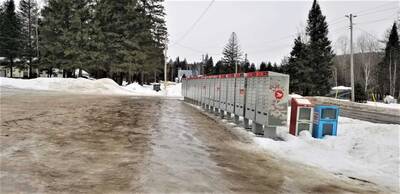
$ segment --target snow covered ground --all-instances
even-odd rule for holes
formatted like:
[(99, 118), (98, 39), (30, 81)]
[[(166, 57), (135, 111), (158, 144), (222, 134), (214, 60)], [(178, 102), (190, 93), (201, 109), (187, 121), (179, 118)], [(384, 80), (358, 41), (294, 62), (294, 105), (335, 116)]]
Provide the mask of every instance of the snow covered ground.
[(181, 83), (168, 83), (167, 85), (167, 89), (165, 92), (164, 83), (161, 83), (161, 91), (157, 92), (153, 90), (153, 85), (144, 85), (142, 86), (135, 82), (136, 83), (134, 83), (124, 86), (124, 88), (138, 95), (147, 96), (162, 96), (177, 97), (181, 97)]
[(141, 86), (137, 83), (133, 83), (129, 85), (125, 86), (120, 86), (111, 79), (104, 79), (92, 80), (81, 78), (39, 78), (27, 80), (25, 79), (17, 79), (0, 77), (0, 86), (3, 87), (32, 90), (53, 91), (82, 94), (116, 95), (124, 95), (147, 96), (160, 96), (177, 97), (181, 97), (181, 84), (171, 83), (167, 84), (167, 91), (164, 90), (164, 86), (165, 85), (161, 84), (161, 91), (157, 92), (152, 89), (152, 85), (147, 85)]
[(284, 141), (278, 141), (266, 138), (254, 136), (252, 133), (248, 132), (259, 146), (279, 156), (295, 161), (322, 168), (341, 176), (352, 177), (367, 181), (384, 186), (396, 192), (400, 191), (399, 185), (400, 181), (399, 169), (400, 167), (400, 125), (386, 124), (379, 124), (342, 117), (339, 117), (338, 132), (338, 136), (327, 136), (322, 139), (316, 139), (312, 138), (310, 133), (306, 131), (301, 132), (300, 136), (296, 137), (290, 134), (287, 127), (282, 127), (277, 130), (278, 136)]
[(396, 104), (392, 103), (393, 104), (388, 104), (380, 102), (374, 102), (368, 101), (366, 104), (370, 106), (380, 107), (392, 109), (399, 109), (400, 111), (400, 104)]

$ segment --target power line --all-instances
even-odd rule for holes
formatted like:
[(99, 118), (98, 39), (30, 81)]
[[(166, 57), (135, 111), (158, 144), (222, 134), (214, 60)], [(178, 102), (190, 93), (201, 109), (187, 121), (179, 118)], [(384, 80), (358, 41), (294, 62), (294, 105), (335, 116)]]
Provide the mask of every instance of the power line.
[(359, 16), (363, 16), (379, 13), (385, 11), (399, 9), (396, 7), (392, 7), (390, 8), (389, 8), (378, 10), (372, 12), (368, 12), (363, 14), (357, 15)]
[(192, 51), (193, 52), (202, 54), (217, 55), (219, 54), (215, 53), (204, 52), (197, 49), (195, 49), (191, 47), (184, 45), (183, 45), (180, 43), (175, 43), (176, 45), (181, 47), (184, 48), (185, 48)]
[(384, 7), (388, 5), (390, 5), (394, 3), (396, 3), (396, 1), (390, 1), (392, 2), (385, 3), (378, 6), (376, 6), (372, 8), (358, 11), (359, 12), (355, 12), (355, 14), (363, 15), (363, 13), (373, 10), (377, 9), (378, 8)]
[(182, 37), (177, 40), (173, 42), (176, 42), (171, 45), (172, 46), (173, 46), (178, 43), (182, 40), (194, 29), (197, 24), (207, 12), (213, 4), (215, 1), (216, 0), (212, 0), (208, 5), (206, 8), (197, 19), (189, 28), (184, 34), (185, 35), (181, 36)]
[(376, 23), (382, 21), (392, 20), (396, 20), (396, 18), (390, 17), (386, 17), (388, 18), (384, 18), (376, 20), (368, 21), (357, 23), (356, 22), (357, 25), (364, 24), (369, 24)]
[(356, 28), (362, 31), (368, 35), (369, 36), (379, 41), (382, 41), (374, 35), (369, 32), (368, 31), (361, 28), (357, 26), (355, 26)]

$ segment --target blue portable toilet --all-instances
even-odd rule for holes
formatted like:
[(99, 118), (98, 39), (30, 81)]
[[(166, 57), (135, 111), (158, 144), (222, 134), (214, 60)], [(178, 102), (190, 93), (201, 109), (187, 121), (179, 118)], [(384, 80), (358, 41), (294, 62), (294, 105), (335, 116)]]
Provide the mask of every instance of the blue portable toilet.
[(336, 136), (337, 134), (337, 128), (339, 112), (339, 108), (337, 106), (329, 105), (316, 105), (314, 109), (314, 118), (313, 131), (312, 136), (315, 138), (323, 138), (323, 136), (327, 135)]

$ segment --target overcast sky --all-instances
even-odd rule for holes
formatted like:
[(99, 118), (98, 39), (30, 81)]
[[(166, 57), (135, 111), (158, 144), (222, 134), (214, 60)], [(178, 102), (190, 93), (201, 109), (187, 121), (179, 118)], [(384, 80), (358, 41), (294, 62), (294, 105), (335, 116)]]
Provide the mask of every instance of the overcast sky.
[[(208, 7), (211, 1), (166, 1), (167, 24), (170, 41), (168, 52), (168, 56), (172, 58), (179, 56), (190, 61), (200, 61), (203, 53), (207, 53), (214, 57), (214, 62), (222, 57), (221, 53), (232, 32), (236, 32), (243, 52), (248, 54), (248, 59), (258, 65), (262, 61), (271, 61), (279, 63), (284, 56), (288, 56), (291, 50), (296, 33), (303, 30), (306, 25), (308, 12), (312, 5), (312, 1), (215, 1), (203, 17), (186, 36), (184, 36), (204, 10)], [(383, 38), (385, 33), (399, 14), (400, 1), (319, 1), (323, 13), (326, 17), (329, 25), (329, 37), (333, 45), (340, 36), (349, 36), (349, 22), (345, 15), (351, 13), (359, 15), (355, 20), (354, 36), (358, 36), (365, 31), (378, 38)]]
[[(222, 57), (221, 53), (232, 32), (236, 32), (243, 52), (248, 54), (248, 59), (258, 65), (262, 61), (280, 62), (284, 56), (288, 56), (291, 50), (296, 33), (305, 29), (308, 12), (312, 5), (312, 0), (306, 1), (255, 1), (217, 0), (209, 7), (211, 0), (188, 0), (184, 1), (166, 0), (165, 4), (167, 25), (170, 39), (168, 56), (173, 59), (178, 56), (185, 58), (190, 62), (201, 60), (203, 54), (207, 53), (213, 57), (215, 62)], [(323, 1), (319, 0), (322, 12), (327, 18), (329, 26), (329, 36), (333, 47), (340, 36), (349, 36), (349, 22), (345, 15), (351, 13), (359, 15), (354, 20), (354, 34), (355, 38), (366, 31), (372, 36), (382, 39), (395, 20), (399, 18), (400, 6), (400, 1)], [(209, 8), (200, 20), (193, 26), (195, 22), (208, 6)], [(38, 0), (42, 6), (44, 0)]]

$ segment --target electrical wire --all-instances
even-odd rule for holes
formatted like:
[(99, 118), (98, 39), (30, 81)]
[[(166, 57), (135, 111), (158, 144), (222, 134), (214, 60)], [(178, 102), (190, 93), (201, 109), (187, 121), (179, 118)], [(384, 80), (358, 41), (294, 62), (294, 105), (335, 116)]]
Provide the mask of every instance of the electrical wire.
[(366, 30), (363, 29), (357, 26), (354, 27), (362, 31), (368, 35), (369, 36), (379, 41), (383, 41), (381, 39), (377, 38), (377, 37)]
[(184, 34), (182, 37), (175, 41), (171, 41), (174, 42), (171, 46), (171, 47), (175, 45), (181, 41), (194, 29), (197, 24), (205, 15), (211, 7), (215, 1), (216, 0), (212, 0), (208, 5), (206, 8), (201, 14), (189, 28)]
[(364, 14), (359, 14), (356, 16), (364, 16), (369, 15), (373, 14), (371, 15), (385, 11), (399, 9), (398, 7), (392, 7), (390, 8), (379, 10), (377, 10), (373, 12), (368, 12)]
[(376, 10), (378, 8), (384, 7), (388, 5), (390, 5), (394, 3), (396, 3), (396, 1), (390, 1), (390, 2), (382, 4), (378, 6), (373, 7), (373, 8), (362, 10), (359, 11), (354, 13), (354, 14), (358, 14), (359, 15), (364, 14), (364, 13), (372, 10)]
[(379, 22), (383, 21), (392, 20), (396, 20), (396, 19), (392, 17), (388, 17), (386, 18), (382, 18), (377, 20), (365, 21), (366, 22), (354, 23), (357, 25), (370, 24)]

